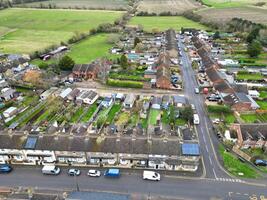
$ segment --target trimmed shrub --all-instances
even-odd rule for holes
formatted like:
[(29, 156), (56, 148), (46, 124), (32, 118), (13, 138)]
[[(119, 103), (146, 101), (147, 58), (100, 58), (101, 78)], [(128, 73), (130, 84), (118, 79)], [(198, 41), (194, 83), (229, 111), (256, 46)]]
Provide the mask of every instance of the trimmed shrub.
[(218, 106), (208, 105), (208, 112), (219, 113), (232, 113), (232, 109), (231, 111), (230, 107), (226, 106)]
[(134, 88), (143, 88), (143, 84), (142, 82), (130, 81), (125, 81), (110, 79), (107, 80), (107, 85), (119, 87)]

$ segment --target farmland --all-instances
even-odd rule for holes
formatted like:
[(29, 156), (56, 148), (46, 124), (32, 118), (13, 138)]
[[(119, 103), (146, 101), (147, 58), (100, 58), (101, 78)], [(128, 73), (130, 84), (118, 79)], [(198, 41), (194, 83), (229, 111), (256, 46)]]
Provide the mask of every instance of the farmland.
[(8, 9), (0, 12), (0, 32), (2, 36), (0, 40), (1, 51), (8, 53), (31, 53), (51, 46), (60, 44), (61, 41), (66, 41), (74, 35), (78, 33), (88, 32), (90, 29), (95, 28), (102, 23), (111, 23), (122, 15), (123, 12), (113, 11), (87, 11), (45, 10), (23, 9)]
[(211, 6), (217, 8), (221, 8), (236, 7), (240, 7), (250, 5), (255, 5), (256, 3), (263, 2), (267, 2), (266, 0), (230, 0), (232, 1), (226, 0), (203, 0), (203, 3), (206, 5)]
[(181, 14), (185, 11), (199, 8), (201, 5), (195, 1), (191, 0), (144, 0), (140, 2), (137, 8), (138, 12), (143, 12), (154, 13), (159, 14), (163, 12), (169, 12), (174, 13)]
[(187, 28), (206, 29), (208, 28), (198, 23), (185, 18), (181, 16), (164, 16), (158, 17), (160, 16), (146, 17), (138, 17), (131, 18), (130, 25), (142, 25), (145, 31), (151, 32), (151, 31), (155, 30), (159, 31), (163, 31), (169, 29), (169, 28), (173, 28), (177, 30), (180, 30), (182, 27)]
[(43, 7), (48, 8), (49, 6), (53, 8), (57, 8), (70, 9), (68, 8), (77, 9), (98, 9), (105, 10), (103, 9), (110, 10), (126, 10), (127, 8), (127, 0), (78, 0), (47, 0), (49, 1), (35, 2), (31, 3), (27, 3), (16, 5), (18, 7), (37, 8)]
[(253, 7), (232, 7), (230, 8), (213, 8), (203, 9), (197, 12), (197, 14), (201, 15), (203, 20), (203, 21), (210, 22), (220, 23), (230, 21), (231, 19), (236, 17), (252, 21), (256, 23), (258, 23), (267, 24), (267, 20), (266, 9), (259, 8)]

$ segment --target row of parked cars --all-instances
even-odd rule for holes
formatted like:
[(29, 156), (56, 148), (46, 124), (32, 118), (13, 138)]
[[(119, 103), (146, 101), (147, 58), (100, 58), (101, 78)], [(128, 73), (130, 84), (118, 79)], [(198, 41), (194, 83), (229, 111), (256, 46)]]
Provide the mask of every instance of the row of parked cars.
[[(42, 173), (46, 175), (59, 175), (61, 171), (62, 170), (58, 167), (54, 165), (44, 165), (42, 169)], [(152, 171), (144, 170), (143, 173), (143, 178), (144, 180), (148, 180), (159, 181), (160, 179), (160, 174), (156, 172)], [(105, 169), (104, 176), (107, 177), (120, 177), (120, 170), (118, 169), (111, 168), (106, 170)], [(0, 173), (9, 173), (11, 172), (13, 168), (10, 165), (6, 164), (1, 164), (0, 167)], [(90, 169), (89, 171), (88, 169), (87, 175), (91, 177), (99, 177), (101, 176), (101, 172), (100, 170)], [(67, 173), (68, 173), (69, 176), (77, 176), (81, 175), (81, 171), (78, 169), (74, 168), (70, 168)]]
[[(61, 171), (59, 167), (52, 165), (45, 165), (42, 169), (42, 173), (48, 175), (59, 175)], [(150, 180), (159, 181), (160, 179), (160, 174), (156, 172), (152, 171), (148, 171), (146, 170), (144, 171), (143, 172), (143, 179), (146, 180)], [(104, 176), (107, 177), (120, 177), (120, 170), (118, 169), (110, 168), (112, 169), (108, 169), (104, 172)], [(93, 177), (99, 177), (101, 176), (101, 172), (100, 170), (90, 169), (87, 173), (88, 176)], [(75, 168), (72, 168), (68, 170), (68, 175), (71, 176), (77, 176), (81, 175), (81, 171), (80, 170)]]

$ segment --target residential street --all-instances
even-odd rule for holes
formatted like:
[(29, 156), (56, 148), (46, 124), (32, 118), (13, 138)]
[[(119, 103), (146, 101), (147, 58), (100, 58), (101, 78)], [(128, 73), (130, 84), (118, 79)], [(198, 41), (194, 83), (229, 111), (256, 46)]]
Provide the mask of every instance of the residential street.
[[(249, 185), (242, 183), (236, 182), (211, 179), (182, 179), (162, 177), (160, 182), (143, 181), (140, 174), (134, 174), (132, 175), (122, 174), (119, 179), (105, 178), (103, 176), (99, 178), (88, 177), (83, 169), (81, 175), (76, 179), (80, 190), (97, 191), (109, 191), (127, 193), (134, 193), (177, 197), (175, 198), (188, 199), (205, 200), (217, 197), (217, 199), (237, 199), (248, 200), (255, 196), (256, 196), (258, 200), (261, 195), (265, 195), (267, 198), (267, 191), (266, 187)], [(29, 187), (62, 189), (71, 190), (76, 190), (77, 186), (74, 177), (68, 176), (66, 170), (63, 170), (59, 176), (42, 175), (41, 168), (21, 167), (17, 167), (11, 174), (1, 176), (0, 186)]]
[(200, 118), (200, 124), (195, 126), (199, 137), (201, 151), (203, 158), (205, 166), (206, 172), (206, 177), (218, 179), (223, 178), (229, 178), (229, 176), (223, 169), (218, 161), (218, 158), (215, 149), (219, 148), (218, 147), (218, 141), (213, 132), (212, 127), (212, 123), (209, 118), (205, 111), (204, 100), (201, 94), (195, 94), (194, 90), (198, 85), (195, 77), (195, 73), (191, 66), (191, 63), (186, 52), (184, 51), (184, 47), (185, 47), (180, 38), (178, 44), (182, 51), (182, 55), (181, 59), (183, 63), (182, 67), (184, 82), (184, 89), (185, 95), (189, 100), (190, 104), (194, 104), (197, 112)]

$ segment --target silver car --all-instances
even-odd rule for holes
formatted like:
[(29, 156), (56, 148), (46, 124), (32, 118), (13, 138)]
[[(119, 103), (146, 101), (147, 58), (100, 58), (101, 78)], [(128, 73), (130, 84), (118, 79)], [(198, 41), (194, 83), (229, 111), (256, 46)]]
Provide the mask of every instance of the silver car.
[(88, 176), (95, 177), (100, 177), (101, 176), (101, 172), (98, 170), (89, 170), (87, 174)]

